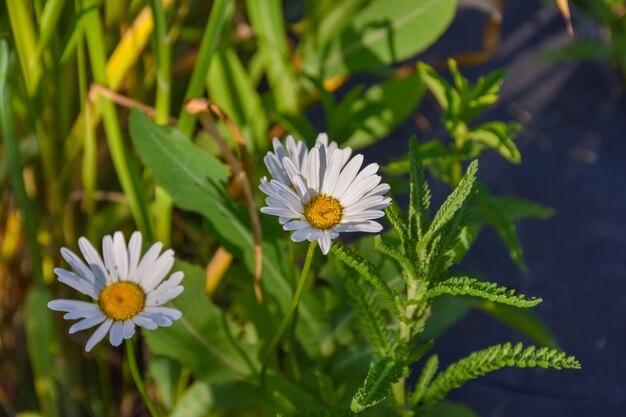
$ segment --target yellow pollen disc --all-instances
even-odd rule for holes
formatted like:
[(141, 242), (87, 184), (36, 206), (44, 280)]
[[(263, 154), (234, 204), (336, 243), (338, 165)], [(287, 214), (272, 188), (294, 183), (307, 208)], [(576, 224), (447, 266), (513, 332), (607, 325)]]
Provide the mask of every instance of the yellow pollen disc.
[(99, 297), (98, 303), (101, 310), (107, 317), (114, 320), (121, 321), (129, 319), (140, 313), (143, 309), (145, 304), (145, 293), (137, 284), (129, 282), (118, 282), (105, 287), (102, 291)]
[(306, 203), (304, 207), (304, 214), (306, 219), (310, 225), (318, 229), (325, 230), (329, 229), (340, 223), (343, 213), (343, 209), (339, 201), (332, 197), (324, 195), (320, 195), (313, 198)]

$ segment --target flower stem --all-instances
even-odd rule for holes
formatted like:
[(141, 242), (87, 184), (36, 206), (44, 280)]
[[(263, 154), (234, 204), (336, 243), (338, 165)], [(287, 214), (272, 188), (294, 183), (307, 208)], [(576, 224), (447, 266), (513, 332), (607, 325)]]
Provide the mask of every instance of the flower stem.
[(137, 388), (141, 395), (152, 417), (159, 417), (158, 413), (155, 406), (151, 400), (148, 395), (142, 378), (140, 374), (138, 369), (134, 346), (133, 345), (132, 339), (126, 339), (125, 342), (128, 362), (131, 373)]
[(265, 388), (266, 386), (266, 376), (268, 363), (274, 351), (280, 342), (282, 337), (290, 322), (296, 310), (303, 291), (308, 273), (313, 257), (314, 252), (317, 245), (317, 241), (310, 242), (303, 268), (301, 272), (300, 277), (289, 308), (272, 340), (263, 360), (260, 375), (261, 386)]

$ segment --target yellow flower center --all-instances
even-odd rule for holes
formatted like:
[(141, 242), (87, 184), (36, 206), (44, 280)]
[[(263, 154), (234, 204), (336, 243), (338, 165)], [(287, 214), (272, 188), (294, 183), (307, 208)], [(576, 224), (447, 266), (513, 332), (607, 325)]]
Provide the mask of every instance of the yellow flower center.
[(305, 204), (304, 209), (304, 214), (306, 219), (310, 225), (318, 229), (325, 230), (329, 229), (340, 223), (343, 212), (343, 208), (338, 200), (332, 197), (324, 195), (318, 195), (320, 196), (314, 197)]
[(101, 310), (108, 318), (115, 320), (121, 321), (129, 319), (137, 315), (143, 310), (145, 302), (145, 293), (137, 284), (129, 282), (117, 282), (105, 287), (102, 291), (99, 297), (98, 303)]

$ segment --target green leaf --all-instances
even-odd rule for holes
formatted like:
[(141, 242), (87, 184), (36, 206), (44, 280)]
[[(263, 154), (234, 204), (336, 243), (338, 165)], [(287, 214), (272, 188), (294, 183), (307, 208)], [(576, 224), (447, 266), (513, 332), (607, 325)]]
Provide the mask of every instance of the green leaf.
[(183, 317), (176, 321), (173, 326), (145, 332), (145, 338), (153, 354), (170, 357), (189, 367), (196, 377), (213, 381), (229, 381), (251, 374), (258, 364), (252, 363), (250, 358), (255, 357), (250, 348), (232, 339), (228, 331), (226, 321), (221, 310), (205, 295), (204, 288), (205, 273), (202, 269), (191, 265), (178, 262), (175, 269), (182, 270), (185, 274), (183, 282), (185, 289), (181, 295), (170, 302), (171, 306), (181, 311)]
[(554, 210), (550, 207), (538, 204), (524, 199), (513, 197), (504, 197), (500, 196), (494, 198), (500, 210), (506, 217), (509, 221), (514, 222), (524, 219), (531, 218), (535, 218), (544, 220), (554, 216)]
[(287, 45), (287, 38), (280, 0), (268, 0), (264, 1), (246, 0), (246, 8), (251, 24), (257, 38), (258, 47), (263, 61), (277, 110), (281, 113), (294, 114), (298, 112), (299, 105), (298, 100), (298, 86), (288, 52)]
[(357, 413), (375, 405), (385, 399), (389, 392), (392, 384), (398, 381), (407, 371), (406, 366), (389, 357), (385, 357), (372, 365), (369, 371), (363, 386), (357, 391), (353, 398), (350, 406), (351, 410)]
[(233, 48), (219, 50), (212, 61), (207, 81), (207, 87), (210, 99), (220, 106), (243, 131), (250, 133), (253, 139), (250, 149), (261, 153), (267, 150), (270, 143), (267, 139), (267, 132), (269, 124), (260, 97), (245, 68)]
[(321, 49), (322, 57), (311, 55), (309, 61), (305, 66), (310, 73), (319, 69), (325, 78), (397, 62), (411, 57), (425, 49), (435, 41), (449, 25), (455, 13), (456, 1), (452, 0), (397, 0), (391, 8), (387, 0), (374, 0), (352, 18), (350, 26), (339, 35), (330, 40), (327, 51)]
[(384, 318), (380, 309), (377, 305), (371, 291), (359, 277), (354, 273), (348, 273), (343, 281), (350, 298), (349, 301), (354, 311), (361, 328), (378, 357), (383, 357), (388, 353), (390, 346), (391, 336)]
[(210, 384), (206, 381), (196, 381), (187, 389), (185, 393), (178, 402), (169, 417), (204, 417), (214, 404), (214, 395)]
[(54, 328), (51, 312), (46, 306), (51, 299), (49, 289), (39, 286), (34, 286), (29, 290), (25, 303), (26, 345), (33, 375), (34, 386), (39, 402), (39, 407), (45, 416), (59, 416), (59, 397), (58, 388), (53, 377), (53, 363), (55, 355), (59, 353), (59, 344), (55, 337)]
[(580, 369), (580, 363), (572, 356), (568, 356), (563, 352), (546, 347), (538, 349), (532, 346), (526, 348), (520, 343), (514, 346), (509, 343), (502, 345), (496, 345), (480, 351), (474, 352), (468, 356), (449, 366), (446, 370), (439, 374), (426, 391), (422, 399), (424, 404), (432, 404), (444, 398), (450, 390), (460, 387), (464, 383), (470, 380), (505, 367), (532, 367), (551, 368), (559, 370), (564, 368), (568, 369)]
[(426, 298), (430, 299), (443, 294), (456, 295), (466, 295), (483, 298), (495, 302), (525, 308), (534, 306), (542, 302), (541, 298), (527, 298), (521, 294), (517, 294), (514, 290), (501, 287), (494, 283), (482, 281), (469, 277), (462, 276), (449, 278), (444, 281), (434, 284), (426, 293)]
[(415, 240), (421, 239), (426, 232), (430, 218), (429, 210), (431, 194), (430, 189), (425, 179), (420, 150), (415, 135), (409, 139), (410, 184), (409, 234)]
[(446, 400), (442, 400), (424, 410), (423, 417), (478, 417), (480, 416), (467, 407), (461, 404)]
[(439, 360), (437, 355), (432, 355), (429, 359), (424, 366), (410, 398), (410, 402), (412, 406), (417, 405), (429, 386), (437, 371), (439, 366)]
[(433, 68), (424, 62), (419, 62), (417, 65), (417, 72), (426, 86), (433, 95), (439, 104), (442, 110), (447, 110), (449, 106), (449, 98), (450, 94), (457, 94), (453, 87)]
[(540, 345), (555, 348), (559, 347), (558, 341), (551, 331), (541, 319), (532, 311), (525, 309), (521, 309), (488, 301), (473, 301), (471, 305), (500, 321), (515, 329)]
[(446, 252), (446, 256), (449, 260), (448, 262), (451, 264), (455, 264), (459, 263), (468, 251), (475, 240), (478, 234), (478, 227), (466, 226), (462, 227), (456, 239), (456, 242), (452, 248)]
[(345, 125), (347, 121), (352, 129), (344, 146), (350, 146), (356, 149), (364, 147), (387, 135), (395, 128), (408, 118), (419, 104), (423, 96), (424, 86), (417, 74), (412, 74), (403, 78), (388, 80), (369, 88), (351, 107), (349, 115), (340, 121)]
[(509, 250), (509, 255), (517, 264), (520, 269), (525, 271), (527, 268), (523, 258), (523, 253), (515, 225), (498, 203), (497, 199), (492, 195), (484, 185), (478, 186), (478, 200), (480, 204), (480, 213), (486, 223), (492, 225)]
[(373, 265), (364, 259), (357, 253), (346, 247), (337, 240), (334, 240), (331, 249), (334, 255), (341, 261), (351, 268), (358, 272), (360, 276), (372, 285), (387, 304), (396, 317), (400, 317), (401, 315), (398, 303), (398, 296), (379, 275)]
[(430, 227), (421, 241), (428, 241), (432, 236), (446, 225), (455, 215), (461, 208), (473, 190), (478, 164), (477, 160), (474, 160), (469, 166), (464, 177), (463, 177), (458, 186), (449, 196), (441, 206), (434, 218)]
[[(227, 193), (227, 182), (230, 175), (226, 167), (213, 157), (203, 152), (184, 137), (178, 130), (154, 124), (145, 116), (137, 110), (133, 110), (130, 119), (130, 131), (132, 140), (141, 159), (154, 175), (156, 182), (168, 192), (178, 207), (204, 216), (212, 229), (216, 238), (238, 259), (242, 260), (250, 274), (254, 271), (253, 237), (246, 211), (242, 205), (234, 201)], [(269, 232), (278, 230), (277, 222), (264, 223), (261, 218), (264, 234), (263, 251), (263, 271), (262, 284), (269, 293), (274, 296), (285, 311), (292, 296), (291, 276), (283, 271), (285, 263), (282, 259), (285, 244), (281, 237), (272, 236)], [(313, 316), (305, 304), (301, 304), (299, 313), (304, 316)], [(309, 322), (303, 319), (302, 323), (307, 327)]]
[(512, 139), (516, 133), (520, 130), (521, 126), (515, 123), (508, 124), (497, 121), (483, 124), (467, 133), (466, 138), (475, 142), (497, 150), (502, 156), (511, 162), (517, 164), (521, 164), (521, 154)]

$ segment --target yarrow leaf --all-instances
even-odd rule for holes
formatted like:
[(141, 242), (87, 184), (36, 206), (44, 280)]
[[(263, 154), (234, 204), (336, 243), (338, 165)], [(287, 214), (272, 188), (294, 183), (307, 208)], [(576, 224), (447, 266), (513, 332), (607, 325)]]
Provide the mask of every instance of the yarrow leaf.
[(396, 317), (401, 317), (399, 306), (399, 300), (398, 296), (378, 274), (374, 266), (364, 259), (358, 254), (345, 246), (337, 240), (334, 240), (332, 246), (332, 252), (338, 259), (351, 268), (358, 272), (360, 276), (371, 284), (378, 292), (382, 298), (389, 306)]
[(481, 281), (474, 278), (463, 276), (458, 277), (453, 277), (437, 283), (432, 286), (426, 293), (426, 298), (431, 299), (443, 294), (456, 295), (466, 295), (483, 298), (495, 302), (525, 308), (534, 306), (540, 303), (543, 299), (534, 297), (528, 298), (523, 295), (516, 293), (515, 290), (499, 286), (494, 283)]
[(429, 218), (430, 196), (430, 189), (425, 179), (423, 167), (419, 153), (419, 145), (414, 135), (409, 142), (410, 180), (410, 197), (409, 228), (410, 236), (415, 239), (420, 239), (427, 230)]
[(346, 289), (350, 298), (350, 303), (353, 308), (358, 321), (366, 337), (379, 357), (385, 356), (389, 351), (391, 340), (385, 319), (382, 314), (375, 301), (372, 293), (365, 283), (358, 278), (355, 273), (350, 273), (344, 281)]
[(423, 368), (420, 376), (412, 394), (410, 398), (410, 401), (413, 406), (417, 405), (424, 394), (427, 388), (430, 384), (438, 369), (439, 365), (439, 360), (437, 355), (433, 355), (427, 361)]
[(402, 363), (397, 362), (394, 358), (385, 357), (372, 365), (365, 380), (364, 384), (353, 397), (350, 408), (357, 413), (375, 405), (384, 399), (388, 394), (392, 384), (398, 381), (407, 371), (407, 367)]
[(457, 388), (466, 382), (470, 380), (505, 367), (535, 367), (561, 369), (565, 368), (574, 369), (580, 369), (580, 363), (572, 356), (567, 356), (564, 352), (554, 349), (545, 347), (538, 349), (534, 346), (524, 348), (521, 342), (514, 346), (509, 343), (502, 345), (496, 345), (473, 353), (457, 362), (450, 365), (446, 370), (439, 374), (425, 392), (422, 400), (423, 404), (432, 404), (444, 398), (450, 390)]

